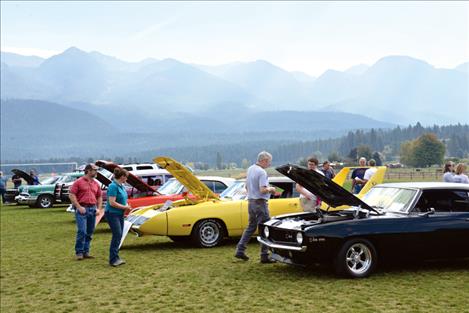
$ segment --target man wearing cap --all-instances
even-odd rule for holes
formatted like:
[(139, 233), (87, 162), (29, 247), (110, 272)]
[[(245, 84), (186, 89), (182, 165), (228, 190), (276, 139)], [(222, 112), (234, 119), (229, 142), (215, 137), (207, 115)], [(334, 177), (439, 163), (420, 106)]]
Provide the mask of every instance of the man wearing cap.
[(76, 208), (75, 213), (77, 229), (75, 249), (76, 257), (77, 260), (82, 260), (85, 258), (93, 258), (89, 253), (90, 243), (95, 226), (96, 215), (101, 213), (102, 207), (102, 195), (100, 187), (94, 179), (96, 177), (98, 168), (93, 164), (87, 164), (84, 169), (85, 175), (75, 181), (70, 189), (69, 197), (74, 207)]

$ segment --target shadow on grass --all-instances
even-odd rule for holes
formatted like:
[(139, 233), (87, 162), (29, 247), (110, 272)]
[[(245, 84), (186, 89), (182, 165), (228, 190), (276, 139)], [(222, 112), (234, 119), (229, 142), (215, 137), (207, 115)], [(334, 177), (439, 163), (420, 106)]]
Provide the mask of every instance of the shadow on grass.
[[(173, 250), (178, 249), (190, 251), (191, 250), (200, 251), (204, 251), (205, 249), (194, 246), (191, 242), (184, 243), (180, 242), (176, 243), (176, 242), (167, 241), (169, 242), (156, 242), (141, 244), (137, 244), (127, 245), (126, 247), (125, 242), (120, 250), (143, 250), (141, 251), (150, 250)], [(210, 249), (217, 249), (217, 247), (213, 247), (215, 248)]]
[(462, 259), (435, 260), (424, 261), (400, 262), (388, 262), (380, 265), (377, 270), (377, 273), (385, 273), (408, 272), (427, 272), (442, 271), (449, 272), (465, 270), (469, 271), (469, 258)]
[[(227, 247), (233, 247), (233, 252), (240, 238), (227, 238), (221, 242), (218, 246), (210, 248), (203, 248), (196, 246), (189, 237), (184, 241), (178, 242), (169, 241), (161, 242), (156, 242), (141, 244), (135, 244), (124, 247), (124, 245), (121, 249), (135, 250), (140, 249), (148, 250), (153, 249), (177, 249), (198, 250), (202, 251), (207, 250), (212, 250)], [(249, 242), (249, 246), (256, 246), (257, 241), (254, 237)], [(153, 236), (156, 238), (170, 238), (163, 236)], [(131, 233), (129, 233), (128, 236), (136, 236)]]
[[(441, 260), (402, 262), (387, 262), (383, 264), (380, 264), (372, 276), (383, 276), (389, 274), (414, 274), (418, 273), (423, 274), (432, 274), (435, 272), (460, 272), (461, 270), (465, 270), (469, 272), (469, 258), (463, 259)], [(307, 277), (316, 278), (334, 279), (343, 278), (336, 274), (332, 265), (314, 265), (306, 267), (292, 266), (285, 264), (281, 264), (285, 266), (272, 267), (269, 271), (275, 275), (279, 274), (283, 275), (287, 274), (300, 279)]]
[(111, 229), (109, 227), (105, 228), (107, 227), (98, 227), (100, 228), (96, 228), (94, 232), (95, 233), (111, 233)]

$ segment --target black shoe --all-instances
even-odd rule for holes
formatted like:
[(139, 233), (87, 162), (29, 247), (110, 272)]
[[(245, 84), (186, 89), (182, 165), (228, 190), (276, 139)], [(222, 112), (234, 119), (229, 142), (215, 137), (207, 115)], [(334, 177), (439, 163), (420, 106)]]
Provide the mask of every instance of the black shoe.
[(244, 261), (248, 261), (249, 259), (249, 258), (246, 254), (242, 253), (238, 254), (239, 253), (235, 254), (235, 257)]
[(260, 263), (266, 264), (275, 263), (277, 262), (273, 259), (269, 257), (262, 257), (260, 261)]

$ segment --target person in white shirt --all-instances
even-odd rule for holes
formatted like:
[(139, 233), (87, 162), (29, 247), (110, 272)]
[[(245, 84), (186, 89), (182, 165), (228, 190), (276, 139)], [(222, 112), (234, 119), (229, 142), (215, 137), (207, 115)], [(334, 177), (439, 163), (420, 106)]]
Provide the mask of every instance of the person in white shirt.
[(460, 183), (469, 184), (469, 180), (468, 176), (464, 174), (464, 173), (466, 169), (466, 165), (462, 163), (458, 163), (460, 164), (457, 164), (455, 170), (455, 174), (453, 177), (453, 182), (458, 183)]
[(376, 161), (374, 159), (370, 159), (367, 164), (371, 167), (370, 168), (366, 170), (364, 175), (363, 180), (357, 177), (354, 179), (358, 181), (356, 182), (359, 183), (363, 185), (365, 185), (377, 171), (376, 165)]
[(446, 163), (444, 168), (443, 181), (446, 182), (453, 182), (454, 172), (454, 163), (450, 161)]
[[(296, 184), (296, 189), (300, 194), (300, 203), (302, 207), (305, 212), (315, 212), (317, 208), (321, 207), (321, 200), (315, 195), (303, 187), (299, 184)], [(308, 158), (307, 165), (308, 169), (324, 175), (324, 173), (320, 171), (317, 167), (319, 162), (317, 158), (313, 156)]]

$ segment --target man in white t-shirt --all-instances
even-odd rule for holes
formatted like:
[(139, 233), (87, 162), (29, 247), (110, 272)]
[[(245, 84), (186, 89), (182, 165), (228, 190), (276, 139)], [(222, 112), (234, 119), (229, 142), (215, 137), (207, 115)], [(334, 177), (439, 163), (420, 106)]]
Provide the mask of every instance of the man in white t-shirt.
[(363, 183), (366, 184), (377, 171), (376, 165), (376, 161), (374, 159), (370, 159), (368, 163), (368, 164), (370, 167), (371, 168), (367, 169), (364, 175), (363, 179)]

